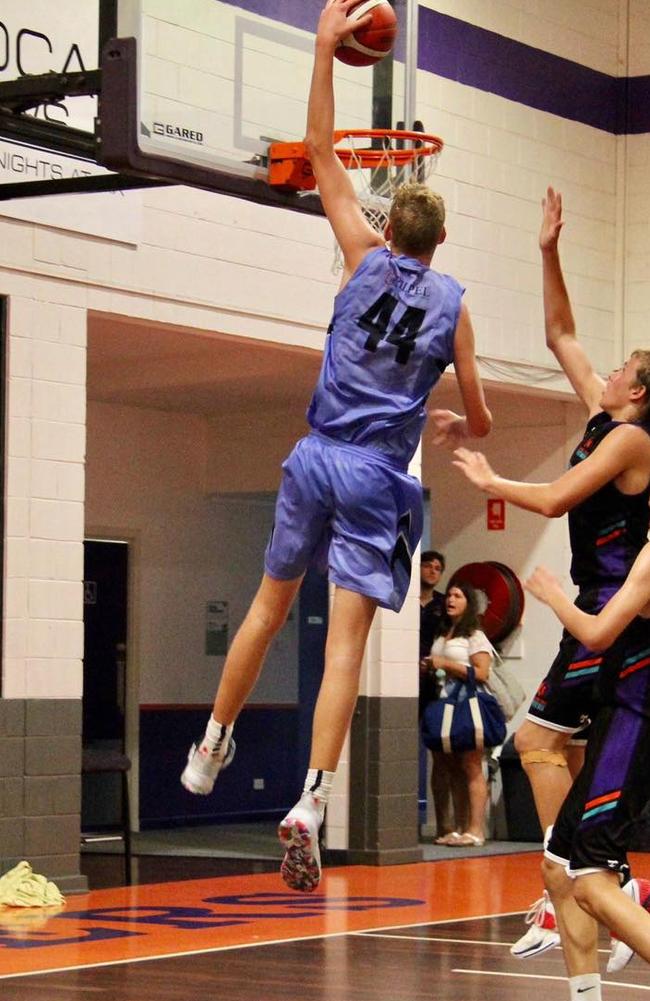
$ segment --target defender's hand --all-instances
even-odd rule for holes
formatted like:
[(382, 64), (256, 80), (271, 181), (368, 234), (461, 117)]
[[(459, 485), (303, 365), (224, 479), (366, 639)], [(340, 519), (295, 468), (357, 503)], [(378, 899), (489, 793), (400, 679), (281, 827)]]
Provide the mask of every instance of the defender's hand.
[(495, 486), (497, 476), (482, 453), (471, 451), (465, 448), (459, 448), (455, 450), (453, 464), (463, 472), (467, 479), (480, 489), (486, 491)]
[(562, 195), (549, 186), (546, 197), (542, 200), (542, 209), (543, 213), (539, 239), (539, 246), (542, 251), (551, 250), (557, 247), (560, 232), (563, 225), (562, 214)]
[(530, 577), (524, 582), (524, 586), (528, 591), (545, 604), (549, 604), (553, 594), (564, 593), (559, 579), (546, 568), (542, 566), (538, 566)]

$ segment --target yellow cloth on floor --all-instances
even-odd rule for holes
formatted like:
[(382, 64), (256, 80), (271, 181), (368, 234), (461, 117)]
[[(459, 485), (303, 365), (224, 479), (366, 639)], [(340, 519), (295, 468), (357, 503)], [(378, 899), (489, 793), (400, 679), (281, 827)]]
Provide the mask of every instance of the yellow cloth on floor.
[(56, 885), (45, 877), (34, 873), (29, 862), (22, 861), (12, 869), (0, 877), (0, 905), (18, 907), (60, 906), (65, 899)]

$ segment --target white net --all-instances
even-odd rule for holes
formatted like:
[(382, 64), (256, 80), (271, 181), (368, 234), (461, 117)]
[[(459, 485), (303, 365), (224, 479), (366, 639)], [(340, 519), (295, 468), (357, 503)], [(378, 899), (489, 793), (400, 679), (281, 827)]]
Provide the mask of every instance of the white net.
[[(407, 141), (389, 135), (382, 138), (377, 149), (377, 163), (371, 168), (363, 165), (362, 159), (355, 147), (355, 136), (346, 136), (338, 144), (336, 148), (345, 150), (345, 162), (354, 184), (364, 215), (372, 227), (381, 234), (385, 229), (393, 197), (400, 186), (411, 180), (425, 183), (434, 170), (438, 160), (439, 152), (416, 156), (408, 165), (396, 165), (393, 158), (395, 150), (407, 148), (412, 149), (422, 145), (415, 141)], [(343, 268), (343, 258), (339, 244), (335, 243), (332, 272), (337, 275)]]

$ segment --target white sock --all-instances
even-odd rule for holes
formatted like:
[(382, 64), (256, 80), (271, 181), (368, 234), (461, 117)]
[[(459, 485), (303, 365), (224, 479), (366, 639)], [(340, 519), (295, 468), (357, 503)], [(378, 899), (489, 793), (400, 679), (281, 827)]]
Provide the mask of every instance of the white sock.
[(599, 973), (581, 975), (569, 978), (570, 996), (571, 1001), (602, 1001), (601, 990), (601, 978)]
[(307, 773), (302, 794), (311, 793), (318, 805), (320, 815), (322, 820), (329, 798), (335, 773), (333, 772), (310, 768)]
[(230, 737), (232, 733), (234, 724), (225, 725), (215, 720), (211, 714), (201, 746), (207, 746), (212, 752), (221, 745), (224, 747), (224, 754), (227, 749)]

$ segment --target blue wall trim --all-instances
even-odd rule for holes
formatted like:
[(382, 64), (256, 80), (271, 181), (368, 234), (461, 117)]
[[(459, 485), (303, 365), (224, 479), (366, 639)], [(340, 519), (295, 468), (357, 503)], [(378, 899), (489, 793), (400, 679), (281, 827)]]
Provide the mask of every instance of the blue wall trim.
[(645, 75), (618, 80), (624, 93), (623, 102), (626, 109), (626, 120), (622, 133), (627, 134), (641, 134), (650, 132), (650, 75)]
[[(611, 134), (639, 134), (650, 132), (650, 75), (625, 78), (617, 78), (425, 7), (419, 6), (418, 68), (455, 81), (564, 118), (591, 126)], [(231, 0), (232, 4), (244, 10), (311, 32), (315, 32), (323, 0), (289, 0)]]
[[(235, 733), (237, 752), (232, 765), (220, 775), (214, 793), (209, 796), (193, 796), (180, 785), (179, 776), (185, 764), (189, 746), (204, 733), (208, 712), (203, 708), (142, 709), (140, 715), (140, 820), (143, 828), (149, 828), (217, 822), (254, 820), (264, 817), (281, 819), (299, 796), (303, 778), (298, 769), (298, 707), (246, 707), (238, 719)], [(265, 778), (264, 790), (253, 790), (254, 778)]]
[(288, 2), (281, 0), (230, 0), (231, 5), (239, 7), (251, 13), (266, 17), (275, 22), (280, 22), (304, 30), (315, 33), (320, 14), (324, 6), (324, 0), (292, 0)]
[(505, 98), (613, 133), (619, 132), (624, 121), (622, 99), (625, 94), (616, 78), (446, 15), (420, 7), (418, 62), (419, 68)]

